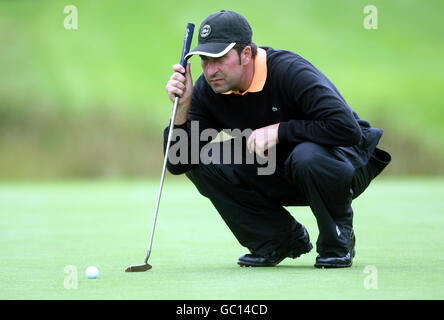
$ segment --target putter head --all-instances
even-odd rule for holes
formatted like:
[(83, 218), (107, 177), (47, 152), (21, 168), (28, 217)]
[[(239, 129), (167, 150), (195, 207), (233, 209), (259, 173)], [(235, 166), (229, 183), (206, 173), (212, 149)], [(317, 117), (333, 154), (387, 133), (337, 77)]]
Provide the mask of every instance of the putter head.
[(144, 272), (151, 269), (153, 267), (149, 264), (145, 263), (145, 264), (129, 266), (125, 271), (126, 272)]

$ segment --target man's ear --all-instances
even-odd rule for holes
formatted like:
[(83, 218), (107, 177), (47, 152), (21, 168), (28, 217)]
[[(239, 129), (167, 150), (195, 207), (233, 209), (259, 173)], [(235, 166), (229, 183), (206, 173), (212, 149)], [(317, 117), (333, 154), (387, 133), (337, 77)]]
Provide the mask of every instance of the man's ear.
[(247, 46), (242, 50), (241, 55), (241, 64), (245, 65), (249, 63), (251, 61), (252, 57), (252, 51), (250, 46)]

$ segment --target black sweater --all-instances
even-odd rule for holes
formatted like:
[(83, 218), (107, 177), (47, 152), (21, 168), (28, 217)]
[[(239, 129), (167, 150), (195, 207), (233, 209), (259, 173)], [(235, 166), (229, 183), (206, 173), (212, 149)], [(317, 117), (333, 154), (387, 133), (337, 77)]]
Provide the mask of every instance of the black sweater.
[[(348, 106), (345, 100), (328, 78), (309, 62), (300, 56), (290, 51), (278, 50), (268, 47), (262, 47), (267, 52), (267, 77), (263, 90), (259, 92), (248, 92), (244, 95), (232, 94), (216, 94), (207, 83), (202, 74), (195, 83), (188, 119), (185, 124), (174, 127), (185, 129), (190, 133), (190, 125), (193, 120), (199, 121), (199, 129), (213, 128), (219, 131), (226, 129), (238, 129), (243, 130), (249, 128), (253, 130), (280, 122), (278, 133), (279, 144), (293, 145), (305, 141), (309, 141), (324, 145), (335, 146), (354, 146), (360, 142), (362, 133), (361, 127), (371, 127), (368, 122), (360, 119), (356, 113)], [(168, 163), (167, 169), (174, 174), (184, 173), (194, 166), (189, 164), (174, 164)], [(169, 127), (164, 130), (164, 146), (166, 146)], [(210, 141), (200, 143), (201, 147)]]

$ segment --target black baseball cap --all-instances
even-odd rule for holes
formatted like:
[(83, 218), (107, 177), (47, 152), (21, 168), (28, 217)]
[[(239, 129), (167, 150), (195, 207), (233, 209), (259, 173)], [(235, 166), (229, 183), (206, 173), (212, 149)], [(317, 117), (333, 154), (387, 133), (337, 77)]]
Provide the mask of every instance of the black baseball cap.
[(251, 43), (252, 39), (252, 30), (247, 20), (240, 14), (236, 12), (228, 10), (222, 10), (208, 16), (202, 23), (199, 29), (198, 44), (193, 50), (186, 55), (186, 59), (192, 55), (202, 55), (216, 58), (224, 55), (237, 44), (243, 44), (247, 45)]

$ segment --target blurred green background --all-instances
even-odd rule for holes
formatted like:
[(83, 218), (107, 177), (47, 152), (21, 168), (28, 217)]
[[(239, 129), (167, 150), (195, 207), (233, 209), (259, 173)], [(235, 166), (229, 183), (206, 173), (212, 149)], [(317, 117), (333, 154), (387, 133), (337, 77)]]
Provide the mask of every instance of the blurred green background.
[[(206, 16), (221, 9), (230, 9), (242, 13), (249, 21), (253, 29), (253, 39), (257, 44), (291, 50), (305, 57), (329, 77), (355, 111), (374, 126), (385, 130), (381, 145), (393, 154), (393, 162), (383, 174), (390, 175), (435, 175), (444, 173), (442, 165), (444, 158), (444, 104), (440, 95), (444, 87), (444, 47), (442, 21), (443, 1), (327, 1), (313, 0), (263, 1), (216, 1), (140, 1), (68, 0), (64, 1), (0, 0), (0, 179), (5, 181), (92, 178), (138, 178), (158, 176), (162, 165), (162, 132), (169, 120), (171, 105), (165, 93), (165, 86), (171, 74), (171, 66), (179, 61), (186, 23), (193, 22), (197, 28)], [(374, 4), (378, 10), (378, 30), (364, 29), (364, 6)], [(65, 5), (75, 5), (78, 10), (78, 30), (65, 30)], [(194, 57), (191, 61), (194, 80), (201, 72), (199, 59)]]

